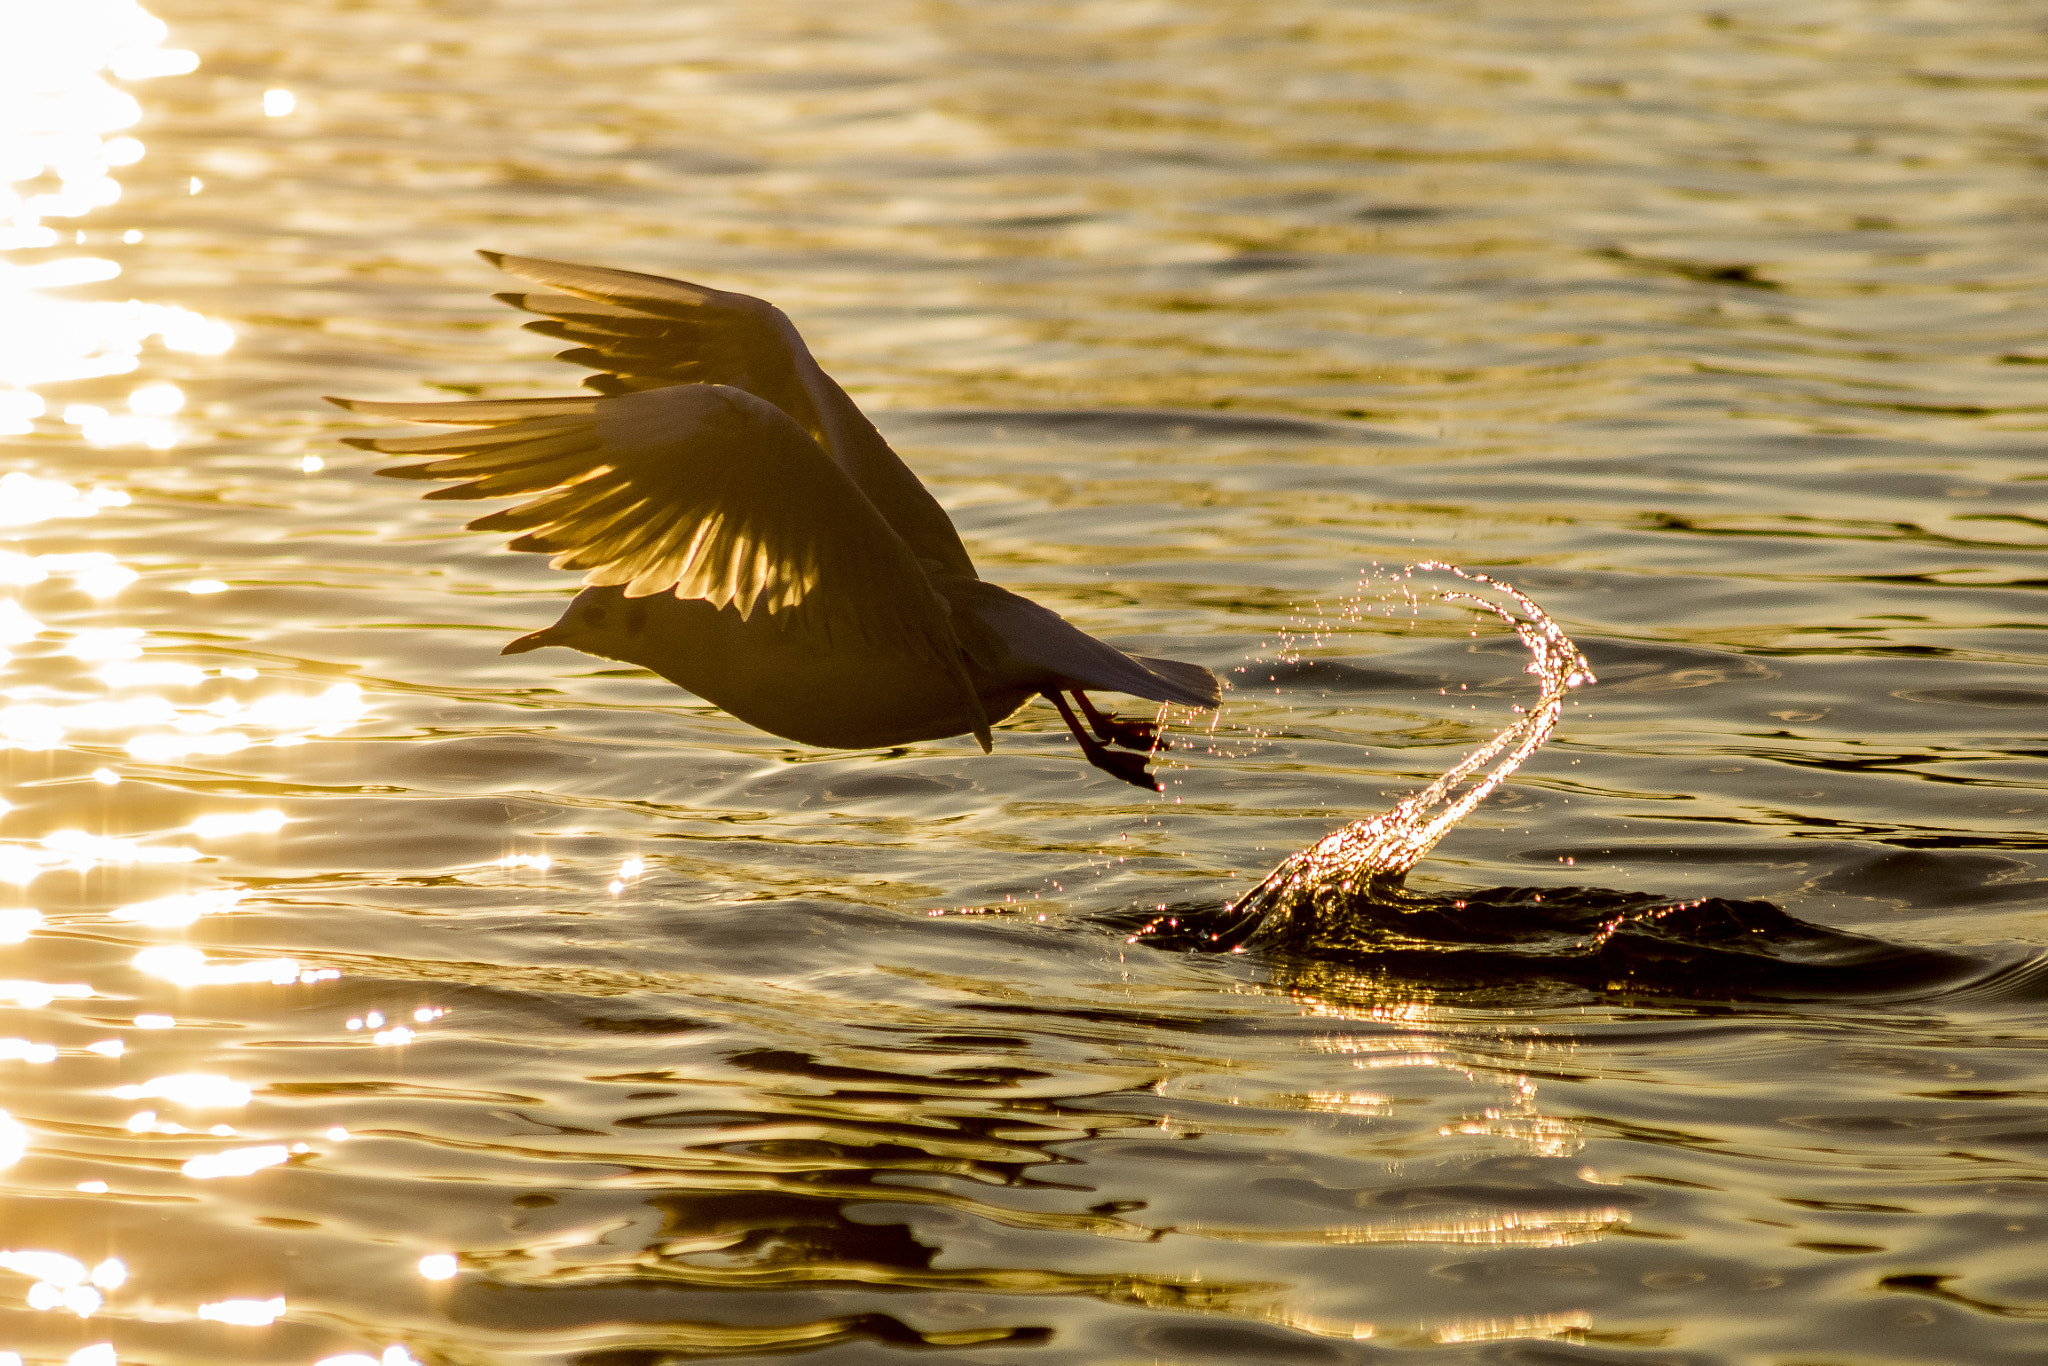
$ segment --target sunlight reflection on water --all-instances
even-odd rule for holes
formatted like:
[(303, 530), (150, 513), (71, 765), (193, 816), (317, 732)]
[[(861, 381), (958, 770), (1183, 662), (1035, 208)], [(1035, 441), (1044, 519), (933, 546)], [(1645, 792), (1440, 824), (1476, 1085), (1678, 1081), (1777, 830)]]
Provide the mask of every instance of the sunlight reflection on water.
[[(103, 124), (75, 146), (80, 215), (22, 211), (67, 184), (54, 153), (11, 192), (0, 349), (13, 481), (0, 487), (4, 784), (0, 1054), (9, 1248), (67, 1258), (0, 1275), (0, 1364), (130, 1361), (619, 1363), (773, 1352), (1061, 1362), (1350, 1359), (1354, 1341), (1488, 1358), (1984, 1353), (2029, 1325), (1925, 1294), (1937, 1274), (2032, 1313), (2021, 1219), (2042, 1130), (2026, 1025), (1668, 1009), (1539, 989), (1474, 1006), (1303, 955), (1191, 961), (1125, 945), (1090, 916), (1243, 885), (1285, 853), (1424, 784), (1532, 690), (1514, 642), (1441, 619), (1397, 634), (1376, 619), (1291, 668), (1235, 674), (1232, 721), (1188, 744), (1166, 803), (1103, 793), (1030, 713), (983, 759), (941, 744), (890, 754), (804, 754), (590, 661), (496, 656), (563, 585), (456, 530), (456, 508), (381, 498), (313, 405), (328, 386), (416, 399), (457, 374), (489, 393), (540, 382), (537, 340), (483, 316), (469, 244), (568, 255), (733, 284), (785, 304), (931, 483), (992, 575), (1133, 646), (1232, 668), (1366, 560), (1462, 559), (1539, 590), (1608, 681), (1419, 871), (1431, 886), (1603, 875), (1668, 891), (1856, 888), (1866, 925), (1905, 909), (1955, 943), (2041, 930), (2034, 731), (2037, 508), (2038, 272), (2031, 271), (2028, 17), (2008, 7), (1565, 5), (625, 7), (426, 5), (204, 3), (168, 10), (203, 74), (122, 88), (192, 59), (88, 51), (69, 67)], [(1900, 1336), (1886, 1273), (1903, 1275), (1953, 1350)], [(72, 25), (15, 5), (10, 32)], [(1058, 1335), (1005, 1354), (990, 1331)]]
[[(185, 74), (199, 65), (195, 53), (162, 47), (168, 27), (130, 0), (77, 0), (61, 6), (0, 4), (9, 42), (0, 49), (0, 247), (3, 251), (38, 251), (60, 247), (65, 236), (50, 220), (77, 220), (119, 201), (123, 188), (111, 172), (142, 160), (146, 147), (121, 131), (139, 122), (142, 110), (135, 97), (109, 82)], [(35, 386), (61, 381), (124, 374), (137, 369), (146, 343), (153, 338), (168, 351), (221, 354), (235, 339), (228, 325), (178, 306), (140, 302), (85, 302), (63, 298), (57, 290), (114, 279), (121, 273), (117, 263), (90, 256), (54, 256), (27, 263), (0, 262), (0, 434), (28, 434), (48, 411)], [(123, 414), (85, 403), (67, 406), (61, 418), (94, 445), (175, 446), (181, 433), (173, 418), (184, 404), (177, 386), (158, 381), (135, 389)]]
[[(74, 0), (61, 6), (0, 3), (0, 252), (32, 254), (36, 259), (0, 262), (0, 435), (64, 433), (91, 446), (176, 447), (186, 393), (168, 380), (138, 385), (120, 410), (81, 402), (55, 415), (38, 386), (136, 372), (152, 340), (165, 351), (216, 355), (234, 342), (228, 324), (171, 303), (66, 298), (66, 290), (116, 279), (121, 267), (99, 257), (62, 255), (71, 222), (118, 203), (123, 189), (113, 172), (139, 162), (147, 150), (122, 130), (135, 126), (143, 112), (136, 98), (114, 84), (192, 72), (199, 63), (193, 52), (167, 47), (168, 27), (131, 0)], [(259, 670), (147, 657), (151, 642), (142, 628), (103, 625), (62, 632), (33, 617), (20, 601), (0, 597), (0, 747), (30, 752), (80, 748), (146, 765), (333, 736), (366, 715), (360, 687), (344, 682), (312, 695), (262, 689)], [(175, 832), (118, 836), (70, 828), (0, 837), (0, 880), (23, 888), (54, 871), (197, 863), (204, 855), (164, 833), (205, 841), (278, 834), (290, 819), (276, 808), (206, 812)], [(92, 1266), (57, 1250), (0, 1251), (0, 1269), (28, 1279), (21, 1298), (29, 1309), (92, 1319), (130, 1282), (120, 1258)], [(256, 983), (298, 986), (339, 977), (292, 958), (217, 960), (198, 948), (167, 942), (136, 950), (131, 965), (144, 976), (179, 990)], [(0, 525), (17, 533), (127, 505), (130, 495), (17, 470), (0, 475)], [(18, 592), (61, 579), (91, 598), (105, 602), (140, 575), (106, 552), (32, 554), (0, 548), (0, 590)], [(250, 1103), (250, 1084), (214, 1072), (174, 1072), (101, 1090), (131, 1104), (142, 1099), (179, 1111), (239, 1109)], [(245, 897), (244, 889), (198, 887), (110, 908), (102, 918), (148, 930), (183, 931), (207, 915), (230, 914)], [(177, 1169), (191, 1181), (244, 1177), (314, 1151), (303, 1139), (186, 1154)], [(182, 1311), (193, 1319), (246, 1328), (267, 1327), (289, 1311), (284, 1297), (219, 1299)], [(236, 1127), (219, 1121), (185, 1123), (145, 1108), (128, 1116), (120, 1130), (133, 1137), (175, 1141), (235, 1137)], [(35, 1010), (60, 1000), (121, 999), (90, 984), (0, 980), (0, 1002)], [(75, 1056), (118, 1058), (128, 1050), (119, 1037), (76, 1050), (20, 1038), (0, 1039), (0, 1063), (57, 1064), (70, 1051)], [(22, 944), (47, 927), (48, 917), (31, 906), (0, 909), (0, 942)], [(0, 1167), (14, 1167), (33, 1149), (34, 1134), (0, 1111)], [(68, 1366), (115, 1366), (119, 1357), (111, 1343), (85, 1343), (65, 1357)], [(329, 1358), (329, 1366), (406, 1366), (413, 1358), (402, 1346), (378, 1356)], [(117, 1174), (70, 1183), (77, 1196), (118, 1196)], [(138, 1012), (131, 1028), (158, 1033), (177, 1027), (168, 1013)], [(204, 596), (229, 590), (225, 581), (199, 577), (185, 591)], [(117, 790), (124, 775), (104, 764), (91, 774), (96, 785)], [(290, 112), (292, 97), (271, 91), (263, 110), (272, 117)], [(378, 1034), (380, 1045), (410, 1041), (409, 1027)], [(348, 1138), (334, 1126), (318, 1136), (335, 1144)], [(0, 1366), (19, 1366), (22, 1356), (0, 1351)]]

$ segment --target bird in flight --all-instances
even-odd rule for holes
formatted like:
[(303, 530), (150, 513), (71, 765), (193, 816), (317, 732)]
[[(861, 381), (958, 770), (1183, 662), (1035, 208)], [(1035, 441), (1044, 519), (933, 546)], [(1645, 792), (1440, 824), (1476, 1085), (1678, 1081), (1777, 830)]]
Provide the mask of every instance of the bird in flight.
[(378, 471), (397, 478), (458, 481), (425, 495), (429, 500), (527, 496), (529, 500), (467, 523), (471, 530), (516, 532), (511, 549), (551, 554), (553, 568), (584, 571), (584, 587), (555, 624), (510, 642), (503, 654), (559, 645), (647, 668), (769, 734), (824, 748), (871, 748), (972, 733), (988, 752), (991, 726), (1039, 695), (1053, 703), (1091, 764), (1133, 785), (1159, 791), (1147, 757), (1163, 743), (1153, 722), (1120, 720), (1090, 702), (1091, 689), (1204, 708), (1219, 704), (1217, 678), (1201, 665), (1129, 654), (1085, 634), (1048, 609), (979, 577), (948, 515), (837, 383), (816, 362), (787, 316), (764, 300), (651, 275), (484, 252), (485, 260), (549, 292), (499, 294), (497, 298), (540, 317), (528, 329), (576, 344), (558, 357), (599, 371), (583, 381), (596, 395), (418, 403), (330, 400), (362, 416), (454, 426), (452, 434), (348, 440), (350, 445), (427, 460)]

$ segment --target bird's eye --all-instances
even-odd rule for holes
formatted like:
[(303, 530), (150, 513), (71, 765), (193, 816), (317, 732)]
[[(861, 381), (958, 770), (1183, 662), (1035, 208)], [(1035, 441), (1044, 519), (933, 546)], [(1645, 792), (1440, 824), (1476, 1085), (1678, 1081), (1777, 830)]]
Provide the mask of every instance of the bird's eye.
[(607, 608), (599, 605), (593, 605), (585, 608), (581, 614), (583, 620), (586, 625), (595, 626), (602, 625), (608, 614)]

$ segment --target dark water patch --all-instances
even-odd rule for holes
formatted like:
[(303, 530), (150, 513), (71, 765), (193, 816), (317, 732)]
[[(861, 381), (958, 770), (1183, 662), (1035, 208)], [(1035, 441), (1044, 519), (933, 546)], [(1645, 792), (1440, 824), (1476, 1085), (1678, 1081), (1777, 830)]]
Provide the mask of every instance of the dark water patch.
[(751, 1070), (828, 1082), (880, 1083), (905, 1089), (905, 1093), (929, 1094), (934, 1087), (956, 1087), (974, 1089), (1004, 1086), (1021, 1079), (1043, 1077), (1044, 1073), (1023, 1069), (956, 1067), (929, 1073), (899, 1073), (835, 1065), (804, 1053), (785, 1050), (754, 1050), (728, 1058), (729, 1064)]
[[(1987, 973), (1944, 994), (1943, 1004), (1952, 1007), (1979, 1004), (1995, 1007), (2017, 1007), (2031, 1016), (2038, 1002), (2048, 999), (2048, 954), (2036, 951), (2000, 964)], [(2020, 1087), (2009, 1092), (2015, 1095), (2031, 1095), (2036, 1093)]]
[(1429, 220), (1447, 216), (1452, 211), (1439, 207), (1415, 204), (1386, 204), (1366, 207), (1355, 212), (1352, 216), (1360, 221), (1379, 222), (1408, 222)]
[(700, 1031), (713, 1027), (703, 1022), (677, 1017), (613, 1017), (594, 1015), (585, 1017), (581, 1022), (583, 1027), (605, 1033), (640, 1035), (670, 1035)]
[(1968, 688), (1933, 688), (1898, 690), (1891, 695), (1905, 700), (1941, 706), (1965, 706), (2001, 709), (2030, 709), (2048, 707), (2048, 691), (2019, 688), (1972, 687)]
[(1973, 905), (2011, 901), (2048, 901), (2048, 880), (2022, 877), (2033, 870), (2029, 862), (1995, 855), (1915, 849), (1907, 852), (1891, 851), (1864, 854), (1852, 864), (1827, 873), (1812, 883), (1816, 890), (1894, 900), (1906, 905), (1927, 907)]
[(1709, 897), (1685, 900), (1587, 887), (1500, 887), (1452, 893), (1420, 893), (1384, 886), (1322, 889), (1278, 911), (1252, 917), (1233, 904), (1197, 903), (1111, 915), (1109, 923), (1128, 930), (1131, 942), (1167, 950), (1241, 953), (1251, 945), (1284, 958), (1312, 958), (1430, 985), (1481, 990), (1543, 981), (1624, 993), (1655, 992), (1697, 999), (1794, 1000), (1925, 994), (1983, 975), (1990, 955), (1905, 946), (1804, 921), (1765, 901)]
[(1959, 1306), (2001, 1318), (2026, 1319), (2048, 1319), (2048, 1304), (2030, 1306), (2005, 1304), (1969, 1296), (1947, 1288), (1946, 1283), (1959, 1278), (1953, 1275), (1922, 1273), (1902, 1273), (1883, 1277), (1878, 1288), (1889, 1291), (1930, 1296)]
[[(661, 1332), (648, 1343), (579, 1354), (570, 1359), (577, 1366), (678, 1366), (682, 1363), (763, 1354), (813, 1350), (851, 1342), (868, 1341), (906, 1348), (956, 1348), (1037, 1343), (1051, 1336), (1047, 1327), (985, 1328), (925, 1332), (913, 1328), (889, 1313), (874, 1311), (784, 1325), (738, 1326), (708, 1321), (663, 1323)], [(531, 1331), (661, 1320), (674, 1313), (671, 1296), (650, 1293), (674, 1288), (629, 1282), (582, 1292), (561, 1287), (521, 1291), (481, 1285), (448, 1308), (451, 1320), (474, 1328)], [(538, 1318), (530, 1312), (546, 1305), (548, 1313)]]
[(1763, 274), (1765, 267), (1757, 263), (1697, 261), (1650, 256), (1619, 247), (1609, 247), (1594, 251), (1595, 256), (1626, 262), (1636, 267), (1665, 272), (1690, 280), (1706, 284), (1735, 285), (1754, 289), (1779, 290), (1783, 285)]

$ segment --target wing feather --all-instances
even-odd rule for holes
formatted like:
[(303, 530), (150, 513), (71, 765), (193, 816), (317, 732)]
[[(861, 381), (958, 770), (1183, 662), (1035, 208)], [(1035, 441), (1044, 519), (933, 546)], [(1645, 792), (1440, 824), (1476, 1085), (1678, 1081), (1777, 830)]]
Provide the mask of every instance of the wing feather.
[(587, 416), (535, 420), (503, 424), (484, 429), (437, 433), (428, 436), (405, 438), (344, 438), (345, 444), (388, 454), (468, 453), (514, 442), (525, 442), (553, 433), (588, 431), (592, 420)]
[(512, 549), (549, 554), (556, 568), (581, 571), (589, 585), (623, 585), (630, 598), (665, 592), (736, 608), (748, 620), (760, 611), (821, 634), (820, 649), (837, 637), (912, 648), (939, 670), (959, 674), (959, 650), (942, 600), (933, 592), (916, 556), (816, 441), (782, 410), (747, 391), (724, 385), (688, 384), (608, 399), (357, 406), (468, 429), (419, 438), (376, 438), (357, 442), (376, 450), (434, 457), (379, 472), (396, 477), (453, 481), (426, 496), (440, 500), (533, 495), (468, 523), (475, 530), (515, 533)]
[(598, 542), (619, 522), (638, 509), (644, 497), (629, 484), (619, 485), (599, 477), (558, 494), (547, 495), (505, 511), (481, 517), (469, 525), (474, 530), (520, 530), (529, 532), (511, 544), (513, 549), (551, 553), (566, 549), (595, 550)]
[(354, 400), (332, 397), (326, 400), (352, 412), (368, 417), (428, 423), (447, 423), (469, 425), (494, 425), (499, 423), (558, 416), (591, 416), (598, 400), (589, 396), (499, 400), (469, 400), (431, 403)]
[[(604, 472), (603, 467), (593, 467), (589, 458), (592, 447), (571, 452), (555, 460), (533, 463), (523, 463), (517, 468), (482, 475), (467, 484), (438, 489), (423, 496), (431, 500), (454, 499), (475, 499), (527, 493), (544, 488), (560, 486), (597, 477)], [(436, 471), (421, 477), (433, 478), (448, 477), (448, 471)]]
[(501, 269), (555, 292), (500, 294), (499, 298), (545, 319), (527, 326), (552, 337), (577, 343), (558, 357), (597, 371), (583, 382), (604, 395), (617, 396), (685, 383), (719, 384), (745, 390), (787, 413), (853, 481), (876, 511), (916, 554), (948, 573), (974, 578), (976, 571), (947, 515), (846, 394), (816, 363), (793, 324), (780, 310), (759, 298), (645, 274), (485, 252), (484, 257)]

